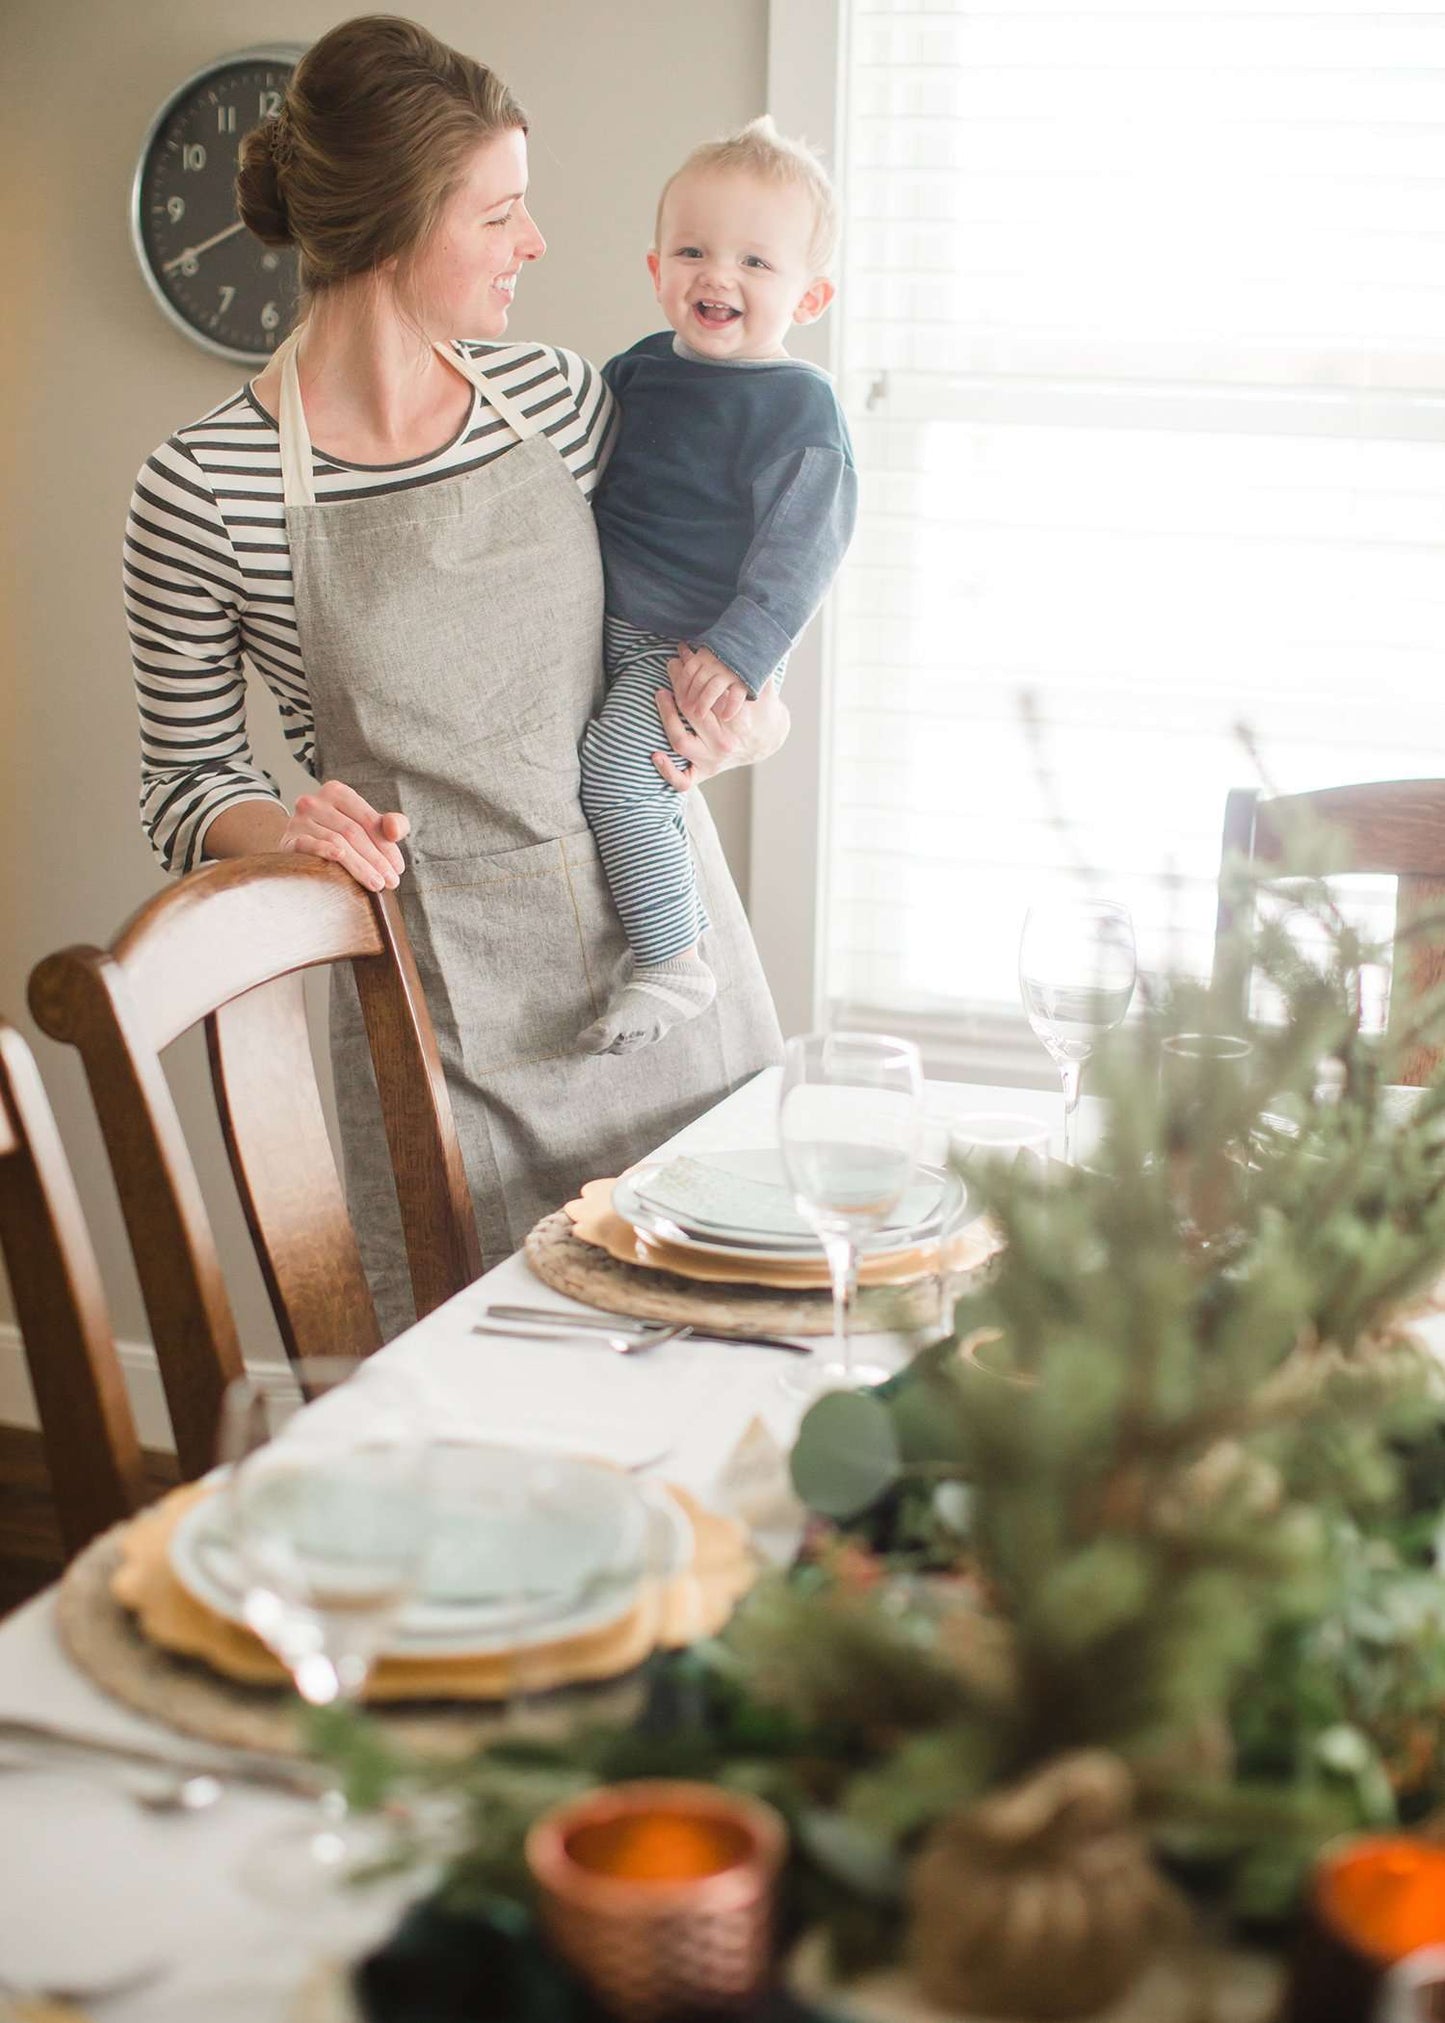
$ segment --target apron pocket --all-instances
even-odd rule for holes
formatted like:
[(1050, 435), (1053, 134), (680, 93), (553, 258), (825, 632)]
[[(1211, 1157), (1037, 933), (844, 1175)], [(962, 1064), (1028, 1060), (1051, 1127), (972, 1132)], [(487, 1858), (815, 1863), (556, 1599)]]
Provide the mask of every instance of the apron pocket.
[(597, 967), (624, 946), (610, 901), (600, 921), (595, 882), (586, 876), (585, 860), (596, 856), (589, 832), (481, 857), (438, 859), (418, 853), (400, 896), (433, 1020), (454, 1044), (442, 1047), (473, 1082), (501, 1069), (573, 1054), (577, 1033), (602, 1010), (608, 978)]

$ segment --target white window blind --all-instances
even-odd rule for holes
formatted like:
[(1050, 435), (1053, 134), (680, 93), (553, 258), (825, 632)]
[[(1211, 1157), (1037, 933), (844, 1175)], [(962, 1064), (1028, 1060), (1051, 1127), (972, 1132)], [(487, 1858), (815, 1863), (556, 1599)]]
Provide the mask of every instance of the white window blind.
[[(1017, 932), (1031, 892), (1072, 854), (1133, 908), (1145, 965), (1178, 958), (1207, 973), (1225, 791), (1258, 779), (1233, 730), (1250, 726), (1275, 789), (1445, 772), (1445, 10), (1401, 3), (1386, 11), (1299, 0), (1048, 5), (1041, 0), (843, 0), (846, 250), (838, 310), (842, 384), (858, 451), (864, 507), (831, 629), (823, 990), (832, 1017), (933, 1018), (993, 1046), (1014, 1015)], [(1067, 841), (1054, 824), (1020, 714), (1031, 696)]]

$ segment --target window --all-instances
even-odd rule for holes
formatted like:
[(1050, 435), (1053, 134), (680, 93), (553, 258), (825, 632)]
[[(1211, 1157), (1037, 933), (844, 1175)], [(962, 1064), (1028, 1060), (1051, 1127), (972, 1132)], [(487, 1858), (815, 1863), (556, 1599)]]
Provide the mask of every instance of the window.
[[(1041, 0), (841, 0), (840, 119), (847, 232), (833, 353), (859, 456), (864, 514), (830, 620), (820, 808), (824, 837), (817, 996), (829, 1017), (913, 1027), (934, 1040), (933, 1057), (979, 1074), (1037, 1061), (1016, 1008), (1017, 931), (1031, 891), (1061, 861), (1085, 861), (1134, 910), (1144, 964), (1180, 958), (1207, 972), (1225, 790), (1257, 777), (1234, 728), (1251, 727), (1268, 783), (1282, 791), (1445, 769), (1445, 10), (1406, 4), (1384, 11), (1298, 0), (1050, 5)], [(1041, 728), (1033, 748), (1020, 709), (1028, 696)]]

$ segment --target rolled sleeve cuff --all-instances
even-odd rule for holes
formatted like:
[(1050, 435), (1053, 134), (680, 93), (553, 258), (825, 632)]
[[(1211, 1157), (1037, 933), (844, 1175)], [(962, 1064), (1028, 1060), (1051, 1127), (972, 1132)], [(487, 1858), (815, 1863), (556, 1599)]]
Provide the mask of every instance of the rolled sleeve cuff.
[(792, 636), (758, 604), (745, 597), (736, 597), (717, 621), (692, 643), (707, 648), (726, 666), (742, 679), (754, 696), (761, 692), (771, 674), (790, 652), (794, 643)]

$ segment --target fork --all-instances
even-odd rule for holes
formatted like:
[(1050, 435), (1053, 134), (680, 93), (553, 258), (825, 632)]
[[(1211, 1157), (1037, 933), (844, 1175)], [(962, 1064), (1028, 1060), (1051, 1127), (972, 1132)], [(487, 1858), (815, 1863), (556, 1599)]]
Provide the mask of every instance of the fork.
[[(588, 1325), (586, 1332), (615, 1353), (625, 1356), (641, 1353), (670, 1341), (691, 1337), (692, 1329), (681, 1325), (662, 1329), (650, 1328), (628, 1331), (620, 1328)], [(525, 1321), (508, 1319), (486, 1320), (473, 1325), (471, 1332), (481, 1335), (514, 1339), (565, 1340), (576, 1332), (564, 1316), (547, 1315), (547, 1319), (557, 1321), (555, 1325), (543, 1325), (540, 1321)], [(499, 1313), (499, 1309), (487, 1309), (488, 1314)]]
[[(665, 1341), (690, 1339), (769, 1348), (792, 1354), (807, 1355), (812, 1352), (806, 1345), (778, 1336), (760, 1333), (741, 1335), (711, 1334), (704, 1329), (620, 1316), (612, 1318), (599, 1314), (568, 1314), (557, 1310), (510, 1304), (496, 1304), (483, 1309), (488, 1322), (506, 1322), (544, 1325), (561, 1332), (599, 1332), (611, 1340), (632, 1339), (639, 1350)], [(630, 1349), (619, 1353), (637, 1352)]]

